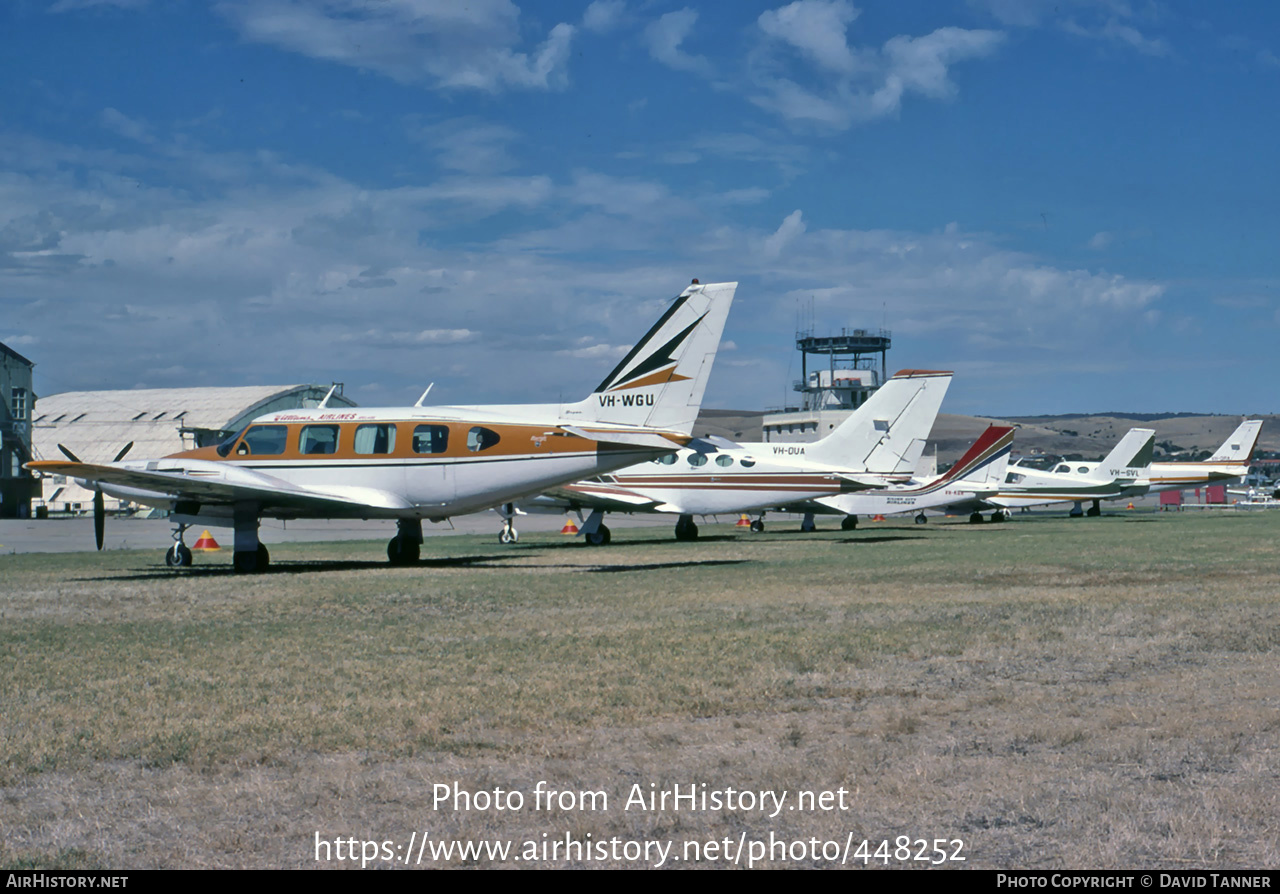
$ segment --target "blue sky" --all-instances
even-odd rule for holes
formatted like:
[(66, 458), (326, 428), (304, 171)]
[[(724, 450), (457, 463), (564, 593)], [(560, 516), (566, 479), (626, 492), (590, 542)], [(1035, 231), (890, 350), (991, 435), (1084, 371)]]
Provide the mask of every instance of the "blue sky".
[(668, 3), (627, 0), (517, 4), (508, 0), (12, 0), (0, 7), (0, 339), (37, 362), (37, 391), (340, 380), (362, 405), (411, 403), (431, 381), (441, 404), (577, 399), (593, 386), (690, 278), (741, 283), (705, 405), (750, 409), (783, 403), (800, 364), (792, 343), (798, 318), (824, 333), (847, 326), (892, 329), (891, 367), (956, 369), (945, 411), (993, 414), (1131, 411), (1275, 412), (1278, 328), (1280, 9), (1270, 2), (1219, 4), (1100, 0), (925, 2)]

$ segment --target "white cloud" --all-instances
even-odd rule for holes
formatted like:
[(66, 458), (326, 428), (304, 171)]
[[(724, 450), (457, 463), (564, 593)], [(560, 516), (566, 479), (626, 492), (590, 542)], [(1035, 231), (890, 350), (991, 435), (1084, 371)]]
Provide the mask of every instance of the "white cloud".
[(678, 11), (665, 14), (645, 28), (644, 38), (652, 57), (670, 68), (706, 76), (711, 75), (711, 65), (705, 57), (688, 53), (680, 48), (690, 34), (698, 18), (698, 12), (688, 7)]
[(519, 139), (520, 134), (512, 128), (472, 118), (460, 118), (427, 125), (421, 124), (416, 119), (408, 121), (406, 128), (410, 136), (435, 150), (442, 167), (471, 174), (488, 174), (508, 170), (518, 164), (509, 151), (511, 144)]
[(843, 74), (851, 73), (859, 66), (846, 41), (846, 27), (860, 14), (847, 0), (798, 0), (787, 6), (762, 13), (758, 19), (758, 26), (769, 37), (788, 43), (821, 68)]
[[(766, 55), (757, 67), (756, 79), (759, 91), (751, 101), (792, 121), (808, 121), (839, 129), (897, 113), (906, 94), (914, 93), (938, 100), (953, 96), (957, 89), (948, 72), (958, 62), (990, 55), (1003, 42), (1002, 32), (945, 27), (919, 37), (900, 35), (887, 40), (880, 49), (854, 49), (849, 45), (845, 29), (857, 17), (856, 9), (841, 0), (800, 0), (785, 7), (762, 13), (757, 20)], [(777, 48), (797, 51), (810, 68), (797, 70), (776, 54)]]
[(805, 232), (806, 228), (802, 218), (802, 211), (798, 209), (785, 218), (777, 230), (764, 240), (763, 248), (766, 258), (776, 259), (788, 245), (794, 241)]
[(131, 140), (146, 144), (154, 143), (155, 139), (147, 125), (125, 115), (114, 108), (108, 107), (103, 110), (100, 116), (103, 125), (108, 129)]
[(605, 33), (614, 29), (620, 25), (625, 14), (625, 0), (595, 0), (587, 8), (584, 13), (582, 23), (584, 29), (597, 33)]
[(442, 89), (472, 89), (494, 93), (508, 88), (555, 89), (567, 84), (567, 61), (575, 27), (562, 23), (553, 27), (542, 43), (531, 52), (519, 52), (519, 10), (508, 0), (472, 0), (468, 3), (434, 0), (223, 0), (216, 8), (236, 26), (245, 40), (269, 44), (304, 55), (378, 72), (403, 83), (424, 84)]
[(1106, 248), (1111, 245), (1115, 238), (1114, 234), (1106, 231), (1100, 231), (1091, 238), (1088, 243), (1088, 247), (1097, 250), (1101, 250)]

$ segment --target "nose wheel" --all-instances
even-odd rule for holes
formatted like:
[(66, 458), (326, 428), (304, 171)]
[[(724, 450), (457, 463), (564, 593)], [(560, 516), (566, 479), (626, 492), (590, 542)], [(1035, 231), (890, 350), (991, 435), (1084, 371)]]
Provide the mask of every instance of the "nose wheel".
[(498, 510), (503, 519), (503, 525), (499, 533), (498, 539), (500, 544), (507, 545), (517, 543), (520, 535), (514, 524), (515, 517), (523, 512), (516, 509), (513, 503), (508, 502), (502, 505)]
[(174, 543), (166, 552), (165, 557), (166, 565), (170, 567), (190, 567), (193, 563), (193, 554), (190, 548), (186, 546), (183, 539), (187, 525), (179, 524), (173, 534)]

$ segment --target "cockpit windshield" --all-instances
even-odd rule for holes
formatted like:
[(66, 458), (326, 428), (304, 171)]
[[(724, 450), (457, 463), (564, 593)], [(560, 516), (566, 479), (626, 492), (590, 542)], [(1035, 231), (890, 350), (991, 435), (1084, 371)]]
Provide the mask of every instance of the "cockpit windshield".
[(242, 437), (248, 426), (246, 426), (219, 444), (216, 449), (220, 457), (227, 457), (237, 441)]

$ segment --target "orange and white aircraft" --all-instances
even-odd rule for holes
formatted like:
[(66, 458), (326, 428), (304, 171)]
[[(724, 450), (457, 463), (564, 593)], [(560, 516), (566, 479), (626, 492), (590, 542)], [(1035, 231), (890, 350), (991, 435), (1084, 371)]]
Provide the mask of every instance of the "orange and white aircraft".
[[(674, 452), (689, 441), (737, 283), (698, 284), (696, 280), (674, 302), (634, 348), (584, 401), (568, 404), (329, 409), (324, 406), (263, 415), (218, 446), (189, 450), (160, 459), (93, 463), (38, 461), (25, 466), (38, 473), (66, 475), (119, 498), (169, 509), (179, 528), (165, 561), (174, 566), (190, 565), (191, 553), (181, 538), (189, 525), (221, 525), (234, 527), (234, 567), (239, 573), (264, 570), (270, 557), (257, 536), (260, 518), (396, 518), (399, 530), (386, 550), (393, 565), (418, 561), (423, 519), (438, 521)], [(101, 549), (102, 499), (94, 500)]]
[(1223, 482), (1241, 478), (1248, 474), (1263, 420), (1244, 420), (1208, 459), (1197, 461), (1153, 462), (1150, 471), (1151, 492), (1200, 487), (1217, 482)]

